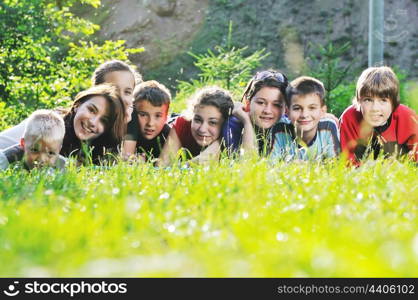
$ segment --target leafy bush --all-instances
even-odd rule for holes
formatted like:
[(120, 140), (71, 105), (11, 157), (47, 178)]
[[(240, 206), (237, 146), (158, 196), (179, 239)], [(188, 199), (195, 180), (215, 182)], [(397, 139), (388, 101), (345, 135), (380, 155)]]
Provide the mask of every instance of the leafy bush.
[(230, 22), (226, 47), (216, 46), (214, 51), (208, 48), (207, 53), (201, 54), (195, 54), (190, 52), (189, 54), (196, 59), (194, 65), (200, 69), (199, 79), (193, 79), (189, 81), (179, 81), (178, 88), (178, 92), (172, 107), (173, 111), (180, 111), (184, 109), (186, 105), (186, 99), (198, 89), (208, 85), (217, 85), (228, 90), (233, 94), (234, 98), (238, 99), (242, 94), (244, 88), (251, 76), (254, 70), (261, 65), (261, 61), (270, 54), (263, 49), (259, 50), (249, 55), (245, 55), (248, 47), (236, 48), (232, 45), (232, 23)]
[(347, 81), (351, 74), (351, 65), (343, 66), (341, 64), (341, 56), (351, 49), (351, 44), (347, 42), (341, 45), (336, 45), (330, 41), (326, 45), (316, 44), (310, 44), (315, 50), (308, 60), (309, 64), (309, 69), (306, 71), (308, 75), (318, 79), (323, 82), (326, 91), (325, 102), (328, 108), (328, 111), (338, 116), (342, 113), (345, 108), (350, 104), (354, 93), (350, 93), (355, 90), (355, 84), (353, 90), (353, 84)]
[(329, 112), (339, 117), (348, 106), (352, 104), (352, 100), (355, 95), (356, 86), (355, 82), (345, 84), (340, 84), (329, 93), (328, 98), (328, 112)]
[[(51, 108), (60, 105), (68, 105), (69, 100), (79, 91), (89, 86), (91, 74), (100, 63), (110, 59), (117, 59), (128, 61), (128, 54), (142, 52), (144, 49), (126, 49), (123, 41), (106, 41), (101, 46), (84, 40), (91, 35), (100, 27), (76, 16), (69, 10), (77, 1), (70, 0), (64, 1), (32, 0), (6, 0), (0, 3), (0, 64), (0, 126), (1, 130), (20, 121), (32, 111), (39, 108)], [(97, 8), (101, 2), (97, 0), (84, 0), (80, 2)]]

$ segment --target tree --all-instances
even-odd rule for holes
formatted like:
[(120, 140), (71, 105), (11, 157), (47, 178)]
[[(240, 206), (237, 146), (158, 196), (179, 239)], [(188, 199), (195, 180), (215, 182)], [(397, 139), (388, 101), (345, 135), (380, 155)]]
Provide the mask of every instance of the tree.
[(217, 85), (232, 92), (233, 95), (242, 94), (243, 89), (251, 76), (254, 69), (260, 66), (263, 59), (270, 54), (265, 52), (264, 48), (246, 56), (247, 47), (239, 48), (232, 47), (232, 22), (229, 23), (229, 31), (226, 46), (215, 46), (215, 51), (208, 49), (206, 53), (200, 54), (188, 53), (196, 60), (194, 65), (200, 69), (199, 79), (193, 79), (189, 81), (180, 81), (178, 87), (179, 91), (176, 96), (176, 100), (173, 104), (173, 109), (179, 111), (185, 108), (185, 100), (194, 92), (199, 88), (209, 85)]
[(61, 0), (57, 1), (45, 0), (5, 0), (0, 3), (0, 68), (0, 130), (12, 123), (15, 123), (26, 116), (35, 109), (42, 107), (48, 108), (66, 104), (76, 93), (90, 85), (90, 77), (96, 66), (109, 59), (120, 59), (128, 62), (128, 54), (142, 52), (144, 49), (126, 49), (123, 41), (106, 41), (100, 46), (87, 40), (100, 27), (87, 20), (75, 16), (71, 11), (72, 6), (79, 3), (97, 8), (100, 4), (100, 0)]

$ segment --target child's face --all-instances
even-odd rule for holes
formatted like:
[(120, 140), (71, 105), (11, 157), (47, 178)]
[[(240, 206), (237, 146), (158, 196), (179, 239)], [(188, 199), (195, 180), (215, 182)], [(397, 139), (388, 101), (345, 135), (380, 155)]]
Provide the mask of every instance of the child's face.
[(93, 139), (101, 135), (105, 131), (109, 124), (109, 115), (110, 111), (108, 101), (102, 96), (94, 96), (82, 104), (77, 108), (73, 123), (75, 133), (78, 139), (83, 141)]
[(110, 83), (116, 86), (119, 92), (121, 97), (124, 104), (126, 114), (126, 118), (125, 122), (127, 123), (131, 120), (131, 116), (133, 108), (133, 92), (135, 85), (135, 81), (134, 77), (131, 72), (127, 71), (115, 71), (105, 75), (105, 82)]
[(285, 108), (284, 100), (281, 93), (279, 89), (275, 87), (263, 87), (257, 92), (251, 100), (250, 105), (250, 115), (252, 120), (254, 124), (260, 128), (265, 129), (269, 129), (280, 119), (284, 112), (284, 106)]
[(31, 169), (37, 167), (54, 166), (59, 156), (60, 151), (62, 146), (62, 140), (58, 141), (49, 141), (41, 139), (37, 140), (28, 139), (26, 140), (23, 139), (24, 157), (24, 161), (28, 168)]
[(153, 139), (160, 134), (166, 122), (168, 113), (168, 105), (164, 104), (160, 106), (153, 106), (149, 101), (145, 100), (140, 100), (135, 105), (138, 116), (140, 131), (141, 136), (146, 139), (149, 140)]
[(213, 106), (203, 105), (197, 105), (194, 110), (193, 117), (191, 124), (191, 132), (193, 137), (197, 143), (201, 146), (205, 146), (209, 145), (220, 137), (221, 129), (224, 120), (222, 115), (218, 108)]
[(292, 96), (291, 103), (289, 110), (289, 117), (291, 121), (296, 127), (298, 132), (303, 134), (307, 134), (311, 133), (316, 132), (318, 124), (325, 112), (325, 106), (321, 106), (320, 98), (317, 94), (311, 93), (313, 94), (301, 95), (296, 95)]
[(376, 127), (381, 126), (385, 124), (389, 118), (392, 112), (393, 108), (392, 102), (387, 98), (383, 98), (375, 96), (371, 97), (362, 97), (359, 102), (361, 111), (364, 119), (369, 126)]

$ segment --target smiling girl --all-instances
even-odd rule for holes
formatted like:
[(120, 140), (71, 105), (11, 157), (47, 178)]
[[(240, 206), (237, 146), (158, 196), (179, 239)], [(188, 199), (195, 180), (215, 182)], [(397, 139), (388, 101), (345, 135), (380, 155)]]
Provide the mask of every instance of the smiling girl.
[(122, 102), (114, 86), (104, 84), (96, 86), (90, 88), (77, 94), (71, 108), (64, 116), (64, 120), (66, 127), (66, 132), (61, 153), (62, 155), (67, 156), (74, 153), (78, 154), (82, 147), (82, 142), (92, 147), (96, 148), (103, 145), (104, 139), (98, 143), (98, 137), (106, 136), (107, 138), (105, 145), (113, 145), (121, 142), (124, 132), (124, 123), (125, 116)]
[(129, 65), (126, 63), (119, 60), (112, 60), (104, 63), (97, 67), (94, 72), (92, 77), (92, 81), (93, 85), (97, 85), (105, 83), (113, 84), (116, 88), (123, 102), (126, 116), (125, 121), (127, 123), (131, 121), (133, 110), (133, 93), (135, 86), (142, 82), (142, 78), (140, 74)]
[[(92, 87), (77, 94), (71, 107), (69, 110), (59, 110), (58, 112), (63, 115), (65, 126), (65, 134), (60, 154), (64, 156), (69, 156), (70, 154), (81, 155), (81, 149), (83, 143), (94, 148), (110, 146), (119, 143), (122, 139), (124, 133), (125, 121), (125, 115), (122, 101), (114, 86), (104, 84)], [(24, 132), (27, 120), (24, 121), (0, 134), (0, 140), (4, 141), (7, 148), (18, 143)], [(93, 159), (99, 158), (100, 154), (93, 154)], [(107, 137), (99, 142), (99, 137)], [(2, 138), (2, 136), (7, 136), (7, 140)]]
[[(258, 71), (248, 83), (242, 97), (244, 109), (250, 118), (255, 132), (257, 145), (259, 154), (264, 156), (270, 153), (273, 139), (271, 129), (283, 116), (285, 111), (285, 99), (286, 89), (288, 85), (288, 79), (283, 73), (273, 70)], [(226, 126), (224, 137), (227, 142), (227, 147), (236, 149), (237, 145), (241, 143), (243, 132), (240, 130), (234, 130), (237, 126), (238, 121), (231, 118)]]
[(188, 156), (196, 162), (201, 162), (218, 157), (220, 150), (220, 143), (221, 129), (224, 122), (232, 113), (234, 105), (229, 92), (220, 88), (214, 87), (209, 87), (203, 89), (198, 92), (189, 104), (189, 111), (191, 111), (191, 119), (186, 116), (181, 116), (177, 118), (169, 134), (158, 161), (158, 165), (162, 166), (166, 166), (175, 161), (179, 150), (182, 148), (186, 150)]

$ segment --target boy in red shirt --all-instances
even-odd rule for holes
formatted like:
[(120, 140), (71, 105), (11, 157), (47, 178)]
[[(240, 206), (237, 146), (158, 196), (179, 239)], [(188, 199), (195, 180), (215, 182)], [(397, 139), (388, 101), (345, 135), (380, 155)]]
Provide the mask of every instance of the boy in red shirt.
[(418, 119), (416, 113), (405, 105), (400, 104), (399, 93), (399, 83), (395, 74), (391, 68), (387, 67), (370, 67), (363, 72), (358, 80), (356, 90), (356, 95), (353, 100), (353, 104), (345, 110), (341, 117), (340, 126), (341, 146), (342, 150), (355, 165), (359, 165), (361, 159), (372, 153), (375, 159), (381, 152), (385, 155), (394, 154), (399, 155), (406, 154), (413, 160), (418, 161)]

